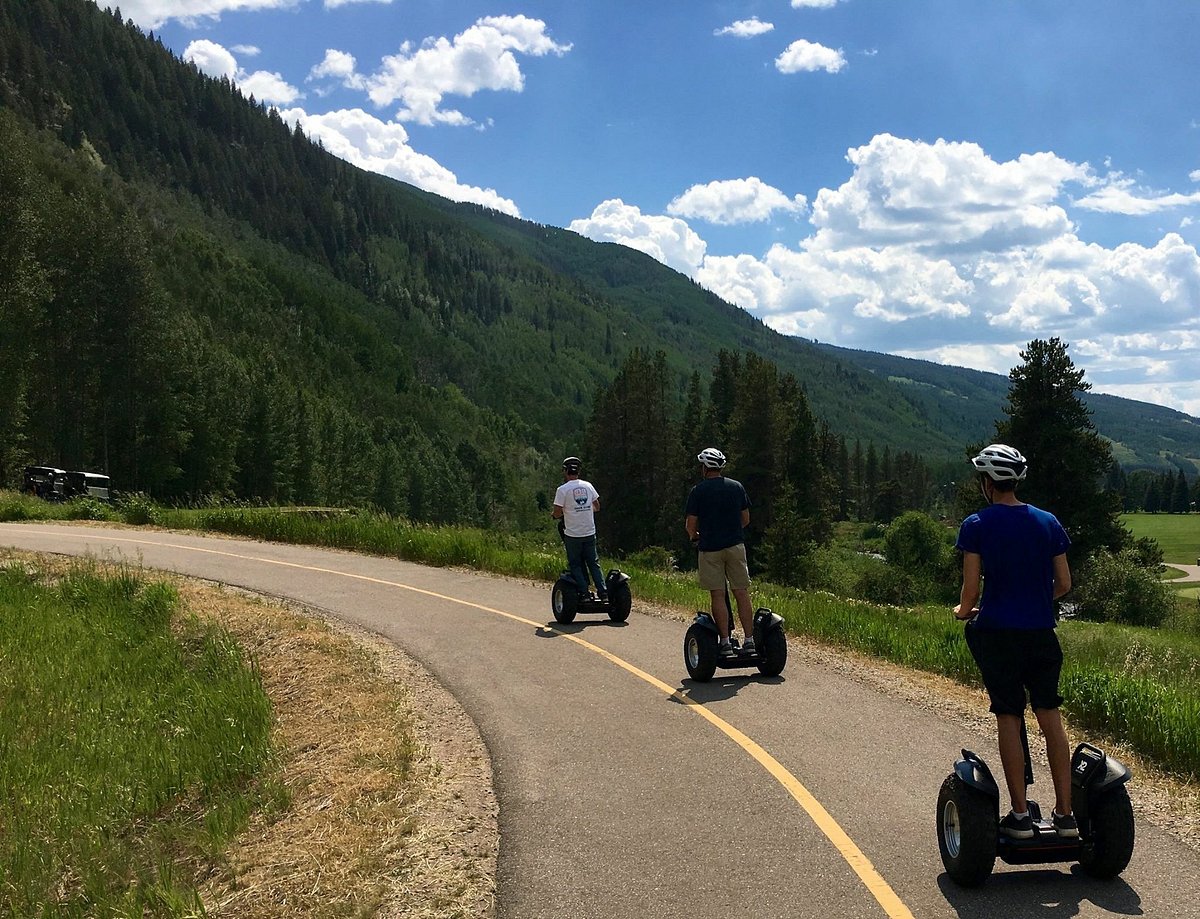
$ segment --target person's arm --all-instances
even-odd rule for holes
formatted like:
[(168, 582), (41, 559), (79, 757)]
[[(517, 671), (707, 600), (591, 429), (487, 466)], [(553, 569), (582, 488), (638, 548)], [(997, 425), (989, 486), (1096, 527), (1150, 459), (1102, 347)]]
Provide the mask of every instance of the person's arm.
[(690, 514), (685, 517), (685, 529), (691, 542), (696, 542), (698, 539), (698, 515)]
[(743, 529), (749, 526), (750, 518), (750, 513), (749, 509), (743, 509), (741, 512), (741, 525)]
[(593, 513), (600, 511), (600, 501), (598, 497), (592, 502), (592, 507)]
[(1057, 600), (1072, 589), (1072, 580), (1067, 558), (1065, 553), (1054, 557), (1053, 562), (1053, 597)]
[(954, 610), (955, 617), (960, 620), (968, 620), (976, 614), (980, 593), (981, 557), (978, 553), (964, 552), (963, 563), (963, 581), (960, 596), (960, 601)]
[(561, 519), (564, 515), (564, 510), (562, 505), (557, 505), (557, 504), (552, 507), (551, 515), (553, 519)]

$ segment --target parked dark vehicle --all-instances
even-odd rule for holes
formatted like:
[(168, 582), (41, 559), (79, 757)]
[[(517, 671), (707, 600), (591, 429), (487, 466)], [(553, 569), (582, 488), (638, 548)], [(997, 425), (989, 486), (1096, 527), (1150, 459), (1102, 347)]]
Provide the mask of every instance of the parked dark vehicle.
[(75, 471), (69, 471), (64, 474), (65, 478), (63, 490), (66, 498), (83, 497), (89, 497), (103, 501), (110, 501), (110, 480), (108, 476), (98, 473)]
[(27, 466), (24, 471), (23, 492), (51, 501), (60, 501), (65, 499), (64, 486), (66, 471), (55, 467), (45, 466)]

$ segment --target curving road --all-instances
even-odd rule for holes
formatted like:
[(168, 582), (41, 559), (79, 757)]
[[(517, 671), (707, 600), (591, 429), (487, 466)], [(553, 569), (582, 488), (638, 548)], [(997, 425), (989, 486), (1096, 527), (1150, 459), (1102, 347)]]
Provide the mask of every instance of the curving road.
[(1121, 879), (1099, 883), (1067, 865), (1017, 868), (1002, 865), (981, 890), (961, 891), (944, 876), (933, 827), (936, 793), (960, 747), (970, 746), (995, 760), (994, 741), (832, 671), (804, 666), (795, 655), (781, 679), (726, 675), (705, 686), (692, 686), (681, 663), (682, 624), (636, 615), (622, 627), (584, 616), (571, 626), (555, 626), (548, 612), (548, 589), (506, 579), (325, 550), (171, 533), (40, 524), (0, 524), (0, 544), (38, 551), (125, 559), (316, 605), (392, 640), (427, 666), (477, 721), (491, 754), (501, 811), (497, 914), (502, 919), (586, 917), (1006, 917), (1012, 919), (1124, 916), (1200, 919), (1200, 855), (1142, 820), (1133, 861)]

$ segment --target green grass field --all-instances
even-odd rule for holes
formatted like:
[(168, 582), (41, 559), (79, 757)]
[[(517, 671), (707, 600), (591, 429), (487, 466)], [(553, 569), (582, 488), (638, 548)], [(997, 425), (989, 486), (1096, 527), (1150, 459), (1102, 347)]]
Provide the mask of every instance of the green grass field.
[(215, 859), (263, 799), (254, 778), (270, 760), (271, 707), (257, 674), (230, 636), (180, 615), (175, 588), (129, 569), (106, 571), (89, 562), (75, 562), (65, 571), (46, 572), (14, 561), (0, 568), (0, 829), (0, 916), (141, 916), (192, 917), (204, 913), (189, 869), (177, 870), (192, 854)]
[(1157, 514), (1135, 513), (1121, 515), (1121, 521), (1137, 538), (1150, 537), (1156, 540), (1164, 552), (1164, 561), (1190, 565), (1196, 565), (1200, 556), (1200, 514)]

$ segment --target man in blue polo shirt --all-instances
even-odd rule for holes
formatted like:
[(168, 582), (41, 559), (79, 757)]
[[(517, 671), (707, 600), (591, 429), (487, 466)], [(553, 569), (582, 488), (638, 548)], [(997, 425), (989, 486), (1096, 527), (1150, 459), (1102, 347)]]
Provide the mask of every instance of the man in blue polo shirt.
[(745, 638), (742, 648), (750, 653), (755, 650), (753, 635), (753, 609), (749, 592), (750, 582), (743, 529), (750, 523), (750, 504), (744, 488), (739, 481), (724, 476), (725, 455), (717, 448), (705, 448), (697, 457), (703, 478), (690, 492), (685, 509), (685, 528), (690, 539), (697, 544), (699, 552), (699, 579), (701, 587), (710, 591), (713, 614), (719, 633), (718, 653), (724, 656), (732, 655), (730, 614), (726, 594), (726, 582), (734, 595)]
[(997, 720), (1000, 755), (1013, 810), (1000, 822), (1000, 831), (1011, 838), (1032, 838), (1035, 834), (1027, 803), (1021, 730), (1027, 695), (1045, 739), (1056, 799), (1051, 821), (1058, 836), (1078, 837), (1077, 823), (1071, 812), (1070, 748), (1059, 710), (1062, 700), (1057, 687), (1064, 657), (1055, 630), (1054, 601), (1071, 589), (1071, 576), (1065, 553), (1071, 542), (1056, 516), (1017, 499), (1016, 483), (1026, 478), (1027, 462), (1018, 450), (1005, 444), (992, 444), (972, 460), (989, 506), (963, 520), (956, 547), (963, 551), (963, 583), (956, 618), (967, 621), (966, 641), (979, 668)]

